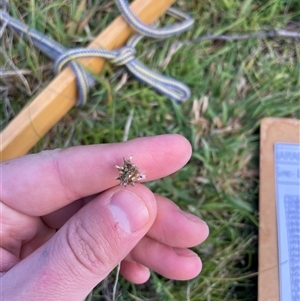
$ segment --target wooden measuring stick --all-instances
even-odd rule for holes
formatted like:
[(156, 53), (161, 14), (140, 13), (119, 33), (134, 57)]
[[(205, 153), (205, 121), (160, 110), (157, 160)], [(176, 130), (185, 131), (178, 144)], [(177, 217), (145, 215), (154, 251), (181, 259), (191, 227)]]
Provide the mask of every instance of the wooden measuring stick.
[[(70, 67), (66, 67), (60, 74), (56, 76), (42, 92), (20, 112), (0, 134), (0, 160), (3, 161), (26, 154), (76, 103), (77, 94), (76, 81), (75, 77)], [(134, 31), (125, 21), (121, 16), (113, 21), (87, 48), (99, 48), (100, 46), (108, 50), (114, 49), (122, 46)], [(138, 18), (147, 24), (151, 24), (161, 16), (172, 4), (176, 0), (137, 0), (132, 3), (131, 8)], [(96, 58), (86, 58), (77, 60), (85, 67), (95, 73), (100, 73), (104, 65), (104, 59)]]

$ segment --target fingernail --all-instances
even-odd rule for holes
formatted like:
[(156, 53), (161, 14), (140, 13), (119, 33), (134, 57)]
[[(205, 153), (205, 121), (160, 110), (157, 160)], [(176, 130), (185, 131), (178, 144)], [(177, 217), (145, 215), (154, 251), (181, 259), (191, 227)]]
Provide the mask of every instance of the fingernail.
[(183, 215), (189, 220), (196, 223), (200, 223), (207, 224), (204, 221), (197, 216), (188, 212), (182, 211)]
[(178, 248), (173, 248), (173, 249), (177, 255), (181, 256), (182, 257), (200, 257), (197, 254), (192, 251), (188, 249)]
[(142, 200), (134, 194), (126, 190), (118, 190), (112, 197), (109, 206), (110, 210), (116, 221), (123, 230), (127, 232), (134, 232), (138, 230), (144, 226), (148, 222), (149, 218), (149, 213), (147, 208)]

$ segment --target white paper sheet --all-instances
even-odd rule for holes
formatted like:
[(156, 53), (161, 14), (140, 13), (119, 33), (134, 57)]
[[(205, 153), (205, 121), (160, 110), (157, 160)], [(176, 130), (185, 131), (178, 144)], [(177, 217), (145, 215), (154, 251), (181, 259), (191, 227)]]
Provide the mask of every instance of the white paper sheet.
[(280, 296), (280, 301), (300, 301), (300, 144), (275, 143), (275, 168), (277, 219), (278, 245), (279, 256)]

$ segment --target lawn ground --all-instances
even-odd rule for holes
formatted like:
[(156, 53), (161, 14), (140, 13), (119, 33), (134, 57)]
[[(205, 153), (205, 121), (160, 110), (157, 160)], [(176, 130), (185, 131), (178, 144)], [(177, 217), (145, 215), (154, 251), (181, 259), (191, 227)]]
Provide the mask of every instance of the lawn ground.
[[(282, 37), (268, 38), (251, 38), (229, 41), (211, 40), (199, 41), (199, 37), (208, 34), (249, 34), (257, 31), (283, 29), (300, 33), (300, 2), (296, 0), (179, 0), (176, 5), (193, 15), (195, 22), (193, 29), (182, 35), (158, 42), (147, 38), (137, 46), (138, 57), (148, 66), (181, 80), (191, 87), (192, 97), (182, 105), (171, 101), (128, 76), (125, 69), (106, 65), (104, 73), (97, 77), (98, 85), (90, 91), (88, 103), (82, 108), (74, 108), (33, 148), (32, 152), (84, 144), (119, 142), (125, 139), (167, 133), (180, 133), (190, 141), (193, 147), (193, 156), (184, 168), (172, 176), (147, 184), (151, 189), (170, 198), (182, 208), (198, 215), (206, 221), (210, 228), (210, 237), (200, 246), (194, 249), (203, 259), (203, 271), (197, 278), (187, 282), (172, 281), (153, 274), (147, 284), (136, 286), (119, 278), (117, 300), (162, 300), (217, 301), (222, 300), (256, 301), (257, 297), (258, 202), (259, 168), (259, 128), (261, 119), (270, 116), (277, 117), (300, 118), (300, 40)], [(58, 1), (10, 0), (10, 11), (11, 15), (23, 15), (27, 24), (50, 35), (54, 39), (67, 47), (84, 46), (105, 27), (119, 13), (113, 1), (87, 0), (82, 10), (78, 10), (79, 1), (72, 0)], [(19, 39), (6, 28), (1, 38), (2, 75), (0, 89), (2, 128), (53, 78), (52, 63), (25, 41)], [(115, 271), (93, 291), (89, 300), (110, 300), (115, 277)], [(133, 117), (129, 129), (125, 130), (129, 117)], [(172, 22), (168, 17), (163, 19), (164, 24)], [(178, 40), (183, 44), (177, 50)]]

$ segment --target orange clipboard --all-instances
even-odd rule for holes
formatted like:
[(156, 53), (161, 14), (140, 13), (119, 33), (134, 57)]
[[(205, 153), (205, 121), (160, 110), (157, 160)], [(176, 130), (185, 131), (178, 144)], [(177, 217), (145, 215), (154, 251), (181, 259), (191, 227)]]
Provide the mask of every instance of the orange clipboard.
[(278, 248), (277, 229), (276, 198), (275, 179), (274, 145), (279, 142), (286, 143), (300, 143), (300, 121), (293, 119), (270, 118), (266, 118), (261, 121), (260, 138), (260, 178), (259, 201), (259, 263), (258, 286), (258, 301), (280, 301), (279, 282)]

